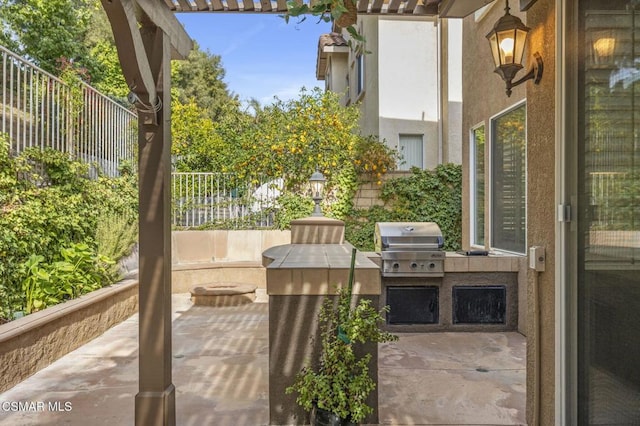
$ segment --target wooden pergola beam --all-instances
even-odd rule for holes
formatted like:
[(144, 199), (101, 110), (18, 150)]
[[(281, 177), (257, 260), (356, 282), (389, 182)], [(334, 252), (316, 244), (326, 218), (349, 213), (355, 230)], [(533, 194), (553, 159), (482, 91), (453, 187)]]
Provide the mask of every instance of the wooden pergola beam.
[(169, 8), (164, 6), (164, 2), (160, 0), (134, 0), (150, 20), (168, 36), (172, 50), (172, 59), (186, 59), (193, 47), (193, 42), (186, 32), (184, 28), (177, 19), (174, 14)]

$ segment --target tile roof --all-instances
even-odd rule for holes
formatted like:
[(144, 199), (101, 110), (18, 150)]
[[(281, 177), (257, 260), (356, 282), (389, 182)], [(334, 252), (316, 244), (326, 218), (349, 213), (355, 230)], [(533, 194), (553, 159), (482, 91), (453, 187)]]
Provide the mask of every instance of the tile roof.
[(336, 32), (334, 32), (327, 34), (322, 34), (319, 39), (319, 50), (327, 46), (348, 46), (347, 42), (341, 34)]
[[(326, 52), (326, 47), (341, 47), (348, 48), (348, 43), (340, 33), (333, 32), (328, 34), (323, 34), (319, 37), (317, 58), (316, 67), (316, 76), (317, 80), (324, 80), (325, 78), (327, 60), (328, 52)], [(344, 53), (347, 53), (346, 49)]]

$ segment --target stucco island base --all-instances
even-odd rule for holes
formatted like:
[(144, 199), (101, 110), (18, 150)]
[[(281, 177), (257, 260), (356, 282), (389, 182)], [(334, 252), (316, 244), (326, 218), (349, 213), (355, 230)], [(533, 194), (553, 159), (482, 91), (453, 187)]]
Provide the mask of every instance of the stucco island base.
[(194, 305), (222, 307), (223, 306), (235, 306), (244, 304), (253, 303), (256, 297), (256, 290), (257, 286), (249, 284), (239, 283), (232, 283), (226, 282), (224, 283), (209, 283), (193, 287), (191, 290), (191, 298)]

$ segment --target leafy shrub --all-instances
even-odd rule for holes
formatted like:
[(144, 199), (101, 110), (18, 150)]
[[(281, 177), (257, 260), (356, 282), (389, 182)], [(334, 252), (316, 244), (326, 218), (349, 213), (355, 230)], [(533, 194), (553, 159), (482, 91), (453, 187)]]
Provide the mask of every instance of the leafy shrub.
[(66, 300), (75, 298), (111, 283), (111, 278), (108, 271), (108, 266), (116, 263), (103, 256), (94, 254), (93, 250), (86, 244), (80, 243), (67, 248), (62, 248), (58, 259), (50, 263), (46, 263), (44, 256), (33, 254), (21, 267), (20, 271), (24, 276), (22, 286), (25, 296), (24, 312), (28, 314), (56, 304)]
[[(98, 255), (106, 259), (119, 259), (130, 254), (133, 246), (138, 241), (138, 222), (133, 218), (123, 215), (117, 215), (113, 213), (105, 213), (99, 216), (95, 237)], [(118, 266), (114, 261), (107, 269), (108, 275), (111, 281), (119, 280), (120, 276)]]
[(360, 138), (356, 144), (354, 164), (356, 172), (360, 178), (366, 181), (372, 181), (377, 182), (380, 186), (382, 177), (387, 171), (395, 169), (399, 159), (397, 151), (391, 148), (383, 142), (371, 136)]
[(110, 213), (127, 217), (134, 221), (137, 216), (137, 183), (134, 175), (113, 179), (101, 177), (94, 181), (87, 177), (87, 166), (69, 159), (67, 154), (47, 149), (42, 151), (30, 149), (16, 158), (10, 158), (5, 140), (0, 149), (0, 184), (2, 188), (0, 199), (0, 298), (0, 318), (11, 319), (14, 312), (25, 310), (27, 299), (22, 287), (29, 267), (25, 266), (33, 254), (42, 258), (37, 265), (52, 264), (60, 260), (61, 249), (68, 249), (76, 244), (85, 244), (96, 254), (96, 231), (100, 215)]
[(365, 251), (374, 251), (374, 231), (376, 222), (387, 222), (404, 220), (393, 211), (381, 206), (373, 206), (367, 209), (355, 209), (352, 213), (345, 221), (345, 239), (350, 243), (360, 250)]
[(350, 282), (349, 288), (339, 288), (337, 301), (330, 297), (325, 297), (318, 316), (318, 323), (320, 346), (319, 360), (315, 361), (315, 365), (307, 365), (296, 376), (293, 384), (286, 389), (286, 393), (297, 393), (296, 401), (305, 411), (310, 411), (315, 403), (320, 408), (337, 415), (343, 419), (355, 422), (360, 422), (373, 412), (373, 408), (367, 405), (367, 398), (377, 385), (370, 375), (369, 365), (372, 357), (370, 352), (359, 356), (357, 346), (362, 351), (362, 344), (396, 341), (398, 337), (380, 329), (383, 322), (383, 313), (388, 311), (388, 307), (381, 310), (374, 307), (371, 300), (362, 298), (352, 307), (353, 300)]
[(274, 219), (274, 226), (278, 229), (289, 229), (291, 221), (300, 218), (307, 217), (311, 215), (314, 207), (314, 203), (310, 197), (296, 194), (289, 192), (284, 192), (278, 199), (278, 207), (275, 212)]

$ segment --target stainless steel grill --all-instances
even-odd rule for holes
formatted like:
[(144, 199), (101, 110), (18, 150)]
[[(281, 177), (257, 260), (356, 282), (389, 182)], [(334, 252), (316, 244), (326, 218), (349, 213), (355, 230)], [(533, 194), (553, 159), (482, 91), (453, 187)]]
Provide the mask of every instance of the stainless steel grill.
[(375, 226), (374, 242), (376, 251), (380, 253), (382, 261), (382, 268), (381, 273), (383, 277), (444, 277), (444, 262), (445, 254), (442, 250), (444, 242), (440, 228), (437, 224), (430, 222), (378, 222)]

